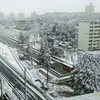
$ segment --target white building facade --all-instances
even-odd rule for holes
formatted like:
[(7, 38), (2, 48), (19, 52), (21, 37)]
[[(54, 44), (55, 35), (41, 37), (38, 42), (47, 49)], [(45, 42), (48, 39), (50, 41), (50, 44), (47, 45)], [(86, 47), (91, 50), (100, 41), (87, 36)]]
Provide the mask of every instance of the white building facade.
[(100, 50), (100, 21), (80, 21), (79, 23), (79, 27), (78, 42), (78, 49), (81, 49), (86, 51), (95, 50)]

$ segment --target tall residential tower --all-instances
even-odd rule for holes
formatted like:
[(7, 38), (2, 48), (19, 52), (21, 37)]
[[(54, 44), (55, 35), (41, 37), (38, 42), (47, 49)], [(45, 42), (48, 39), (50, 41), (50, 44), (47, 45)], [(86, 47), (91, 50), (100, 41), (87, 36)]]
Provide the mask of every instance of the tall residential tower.
[(86, 51), (93, 50), (100, 50), (100, 21), (80, 21), (79, 24), (79, 28), (78, 43), (78, 48)]
[(94, 4), (93, 6), (91, 2), (90, 4), (85, 6), (85, 13), (89, 14), (93, 14), (94, 12)]

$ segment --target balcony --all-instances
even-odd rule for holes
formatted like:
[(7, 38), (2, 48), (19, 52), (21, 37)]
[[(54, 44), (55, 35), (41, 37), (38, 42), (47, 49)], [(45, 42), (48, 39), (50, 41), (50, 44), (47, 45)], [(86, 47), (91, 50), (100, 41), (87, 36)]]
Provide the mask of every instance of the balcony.
[(93, 40), (93, 38), (89, 38), (89, 42), (91, 40)]
[(95, 26), (100, 26), (99, 22), (98, 24), (92, 24)]
[(88, 48), (92, 48), (92, 44), (91, 46), (89, 45), (88, 45)]
[(92, 40), (100, 40), (100, 38), (95, 38)]
[(96, 38), (100, 38), (98, 35), (95, 35), (92, 37)]
[(97, 36), (95, 37), (100, 37), (100, 33), (94, 33), (94, 37)]
[(98, 46), (99, 45), (94, 45), (91, 47), (93, 47), (97, 48)]
[(94, 38), (100, 38), (98, 35), (94, 35)]
[(95, 28), (94, 31), (96, 32), (100, 32), (100, 28)]
[(99, 28), (95, 28), (95, 30), (100, 30), (100, 26)]
[(98, 44), (98, 42), (93, 42), (95, 41), (91, 42), (94, 44)]

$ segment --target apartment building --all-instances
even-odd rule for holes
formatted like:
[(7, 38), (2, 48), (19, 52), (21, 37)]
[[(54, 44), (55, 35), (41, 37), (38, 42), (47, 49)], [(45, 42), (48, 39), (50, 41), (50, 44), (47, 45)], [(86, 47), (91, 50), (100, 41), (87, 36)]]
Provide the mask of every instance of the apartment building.
[(100, 50), (100, 21), (80, 21), (79, 23), (79, 27), (78, 42), (78, 49), (81, 49), (86, 51), (95, 50)]

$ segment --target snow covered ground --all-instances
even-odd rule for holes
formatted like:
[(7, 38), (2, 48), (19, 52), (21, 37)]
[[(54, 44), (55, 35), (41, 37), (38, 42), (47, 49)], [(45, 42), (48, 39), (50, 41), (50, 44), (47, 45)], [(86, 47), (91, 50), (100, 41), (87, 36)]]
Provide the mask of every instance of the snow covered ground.
[[(26, 65), (27, 71), (27, 79), (28, 77), (31, 81), (32, 80), (33, 83), (41, 89), (41, 85), (42, 86), (40, 82), (38, 81), (34, 81), (38, 79), (41, 80), (42, 83), (44, 83), (44, 86), (49, 88), (49, 91), (41, 90), (45, 92), (43, 93), (47, 93), (45, 94), (52, 98), (52, 100), (67, 100), (65, 99), (70, 100), (76, 99), (74, 100), (81, 100), (79, 99), (84, 100), (99, 100), (100, 96), (94, 96), (94, 93), (90, 94), (89, 94), (78, 96), (68, 98), (62, 97), (57, 94), (58, 91), (62, 92), (65, 91), (69, 92), (73, 92), (68, 86), (62, 85), (58, 85), (50, 83), (47, 85), (46, 84), (46, 77), (42, 74), (41, 74), (36, 66), (37, 66), (35, 62), (34, 62), (32, 67), (30, 64), (30, 66), (25, 62), (23, 61), (19, 62), (21, 64), (18, 64), (18, 61), (17, 62), (10, 51), (11, 49), (13, 53), (14, 52), (16, 54), (17, 54), (16, 49), (12, 49), (11, 46), (9, 51), (9, 49), (8, 46), (4, 45), (5, 44), (0, 43), (0, 55), (1, 55), (12, 64), (13, 64), (17, 71), (18, 70), (22, 75), (24, 70), (24, 69), (22, 65), (24, 64), (25, 67)], [(9, 86), (5, 83), (4, 87), (7, 92), (10, 93), (11, 93), (12, 90), (8, 88), (10, 88), (11, 87), (7, 87)], [(54, 97), (53, 97), (49, 94), (53, 94)], [(14, 98), (16, 97), (12, 97), (13, 95), (9, 94), (12, 96), (10, 97)], [(17, 100), (18, 99), (11, 99), (13, 100)]]
[[(56, 99), (57, 98), (60, 98), (60, 96), (56, 94), (57, 90), (60, 91), (58, 90), (65, 91), (70, 91), (70, 88), (66, 86), (60, 86), (58, 87), (60, 88), (56, 88), (59, 86), (56, 85), (55, 84), (52, 88), (52, 83), (49, 83), (47, 86), (46, 81), (46, 77), (42, 74), (40, 73), (38, 68), (35, 66), (37, 66), (35, 62), (33, 62), (33, 65), (29, 64), (28, 64), (24, 61), (20, 61), (18, 58), (17, 50), (7, 46), (8, 45), (6, 45), (2, 43), (0, 43), (0, 55), (1, 55), (9, 62), (10, 62), (13, 67), (12, 69), (16, 70), (18, 72), (22, 75), (23, 75), (24, 78), (24, 67), (25, 67), (27, 71), (26, 75), (27, 73), (27, 79), (39, 88), (44, 92), (47, 93), (45, 94), (49, 96), (53, 99), (54, 99), (50, 94), (52, 93), (57, 95)], [(50, 89), (46, 92), (45, 90), (41, 89), (42, 85), (41, 83), (42, 82), (44, 84), (44, 86), (49, 88)], [(37, 78), (39, 80), (41, 80), (41, 82), (36, 82)], [(30, 63), (29, 61), (26, 62)]]
[[(12, 54), (9, 49), (8, 46), (5, 45), (1, 43), (0, 43), (0, 55), (2, 55), (9, 62), (11, 63), (12, 66), (11, 69), (15, 70), (16, 72), (18, 72), (17, 74), (19, 74), (20, 73), (21, 75), (23, 75), (24, 78), (24, 67), (26, 67), (27, 73), (26, 73), (27, 75), (26, 76), (27, 76), (27, 80), (29, 80), (30, 82), (35, 83), (35, 81), (37, 78), (36, 79), (34, 74), (35, 72), (34, 72), (34, 69), (31, 70), (29, 68), (27, 68), (28, 67), (27, 64), (23, 66), (22, 65), (19, 61), (17, 61)], [(42, 97), (43, 97), (42, 94), (39, 93), (36, 93), (39, 94)], [(4, 47), (2, 48), (2, 46)], [(12, 67), (14, 67), (12, 68)], [(31, 87), (33, 89), (33, 88)], [(36, 92), (38, 92), (36, 91)], [(10, 48), (11, 49), (11, 48)], [(25, 64), (25, 63), (24, 63)], [(35, 68), (35, 67), (34, 67)], [(27, 84), (28, 85), (28, 84)]]
[[(31, 81), (33, 83), (45, 93), (53, 99), (56, 100), (66, 100), (66, 98), (59, 96), (55, 93), (58, 91), (63, 91), (61, 92), (65, 91), (69, 92), (73, 91), (67, 86), (63, 86), (65, 85), (60, 86), (55, 84), (49, 83), (47, 86), (46, 81), (46, 77), (42, 74), (40, 73), (38, 68), (36, 67), (37, 65), (34, 61), (33, 64), (34, 65), (28, 64), (24, 61), (20, 61), (17, 59), (14, 59), (17, 57), (18, 59), (17, 51), (17, 50), (10, 47), (8, 49), (8, 46), (1, 43), (0, 44), (0, 55), (1, 55), (14, 66), (14, 69), (21, 73), (24, 77), (24, 66), (27, 70), (27, 79)], [(72, 99), (78, 100), (82, 99), (83, 100), (99, 100), (100, 96), (94, 96), (94, 92), (93, 94), (89, 94), (78, 96), (67, 98), (69, 100), (74, 100)], [(73, 64), (74, 63), (72, 62), (77, 63), (78, 59), (78, 56), (76, 52), (71, 54), (74, 60), (74, 62), (72, 59), (69, 53), (70, 52), (66, 52), (65, 50), (64, 54), (65, 58), (59, 58), (66, 62)], [(9, 29), (9, 31), (4, 29), (2, 32), (6, 32), (8, 35), (12, 33), (12, 37), (15, 34), (16, 37), (16, 34), (20, 32), (20, 31), (13, 29), (14, 30)], [(40, 79), (43, 84), (44, 82), (44, 86), (49, 88), (50, 90), (46, 92), (45, 90), (41, 89), (41, 85), (42, 86), (40, 82), (35, 80)], [(34, 48), (39, 49), (40, 47), (41, 46), (37, 43), (36, 42), (34, 46), (33, 46)], [(96, 51), (94, 52), (88, 52), (86, 53), (96, 54), (100, 51)], [(51, 97), (51, 95), (49, 94), (54, 93), (55, 96), (56, 94), (55, 98)], [(15, 58), (11, 52), (15, 52), (13, 53), (17, 56)], [(26, 62), (30, 63), (29, 61)], [(9, 91), (9, 86), (8, 89)], [(17, 100), (16, 98), (15, 100)]]

